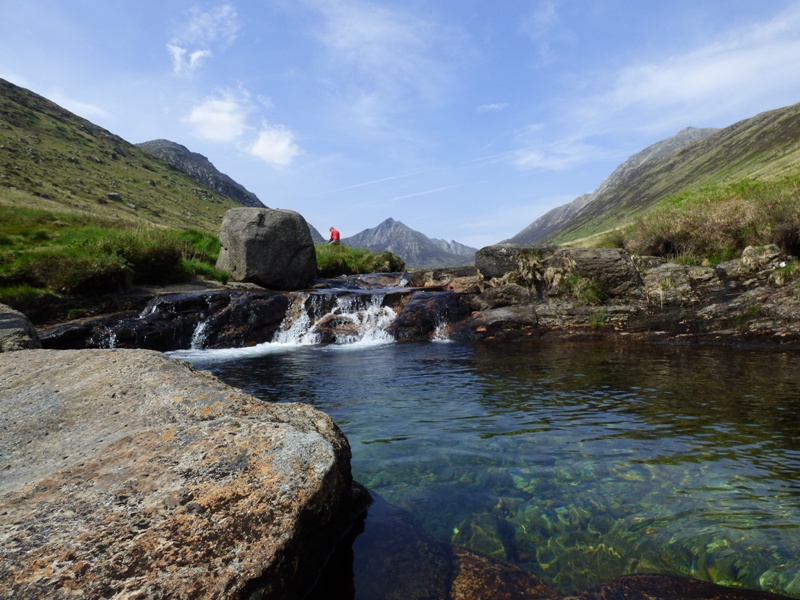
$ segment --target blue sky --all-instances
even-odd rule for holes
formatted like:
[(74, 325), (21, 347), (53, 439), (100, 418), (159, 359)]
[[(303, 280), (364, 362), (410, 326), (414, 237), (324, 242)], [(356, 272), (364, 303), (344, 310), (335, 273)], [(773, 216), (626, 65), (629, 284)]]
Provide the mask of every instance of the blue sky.
[(480, 247), (509, 238), (549, 210), (593, 190), (628, 156), (687, 127), (722, 127), (764, 111), (800, 102), (800, 3), (792, 0), (271, 0), (204, 2), (177, 0), (0, 0), (0, 77), (36, 92), (134, 143), (166, 137), (208, 157), (216, 167), (258, 195), (268, 207), (295, 209), (324, 234), (334, 224), (346, 238), (391, 217), (426, 235)]

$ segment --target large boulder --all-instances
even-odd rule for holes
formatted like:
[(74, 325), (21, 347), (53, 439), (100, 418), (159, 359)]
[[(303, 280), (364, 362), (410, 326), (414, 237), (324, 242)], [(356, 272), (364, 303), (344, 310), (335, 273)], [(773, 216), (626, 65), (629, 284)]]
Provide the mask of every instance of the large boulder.
[(4, 304), (0, 304), (0, 352), (8, 352), (17, 350), (41, 348), (40, 340), (36, 330), (26, 316)]
[(297, 290), (309, 287), (317, 274), (316, 254), (314, 244), (305, 219), (296, 211), (253, 208), (242, 207), (229, 210), (225, 214), (219, 235), (221, 247), (217, 264), (218, 269), (228, 272), (233, 281), (249, 282), (274, 290)]
[(0, 597), (9, 598), (270, 598), (303, 597), (312, 584), (326, 556), (354, 522), (349, 442), (328, 416), (304, 404), (264, 402), (224, 384), (211, 375), (149, 350), (31, 350), (0, 354)]
[(590, 279), (596, 283), (603, 295), (609, 298), (641, 299), (643, 283), (629, 253), (619, 248), (560, 248), (542, 262), (545, 269), (543, 277), (548, 286), (558, 288), (558, 283), (566, 276), (573, 274)]

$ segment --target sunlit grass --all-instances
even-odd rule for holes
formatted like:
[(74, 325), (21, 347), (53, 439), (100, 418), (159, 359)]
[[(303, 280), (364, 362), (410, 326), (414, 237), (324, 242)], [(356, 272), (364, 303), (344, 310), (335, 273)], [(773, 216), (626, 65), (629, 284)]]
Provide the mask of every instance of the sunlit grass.
[(740, 256), (745, 247), (775, 244), (783, 251), (794, 256), (800, 255), (800, 179), (794, 177), (775, 182), (766, 182), (748, 179), (725, 185), (709, 186), (669, 198), (656, 209), (637, 219), (630, 225), (610, 233), (601, 244), (621, 246), (633, 253), (677, 258), (687, 264), (705, 262), (714, 264)]

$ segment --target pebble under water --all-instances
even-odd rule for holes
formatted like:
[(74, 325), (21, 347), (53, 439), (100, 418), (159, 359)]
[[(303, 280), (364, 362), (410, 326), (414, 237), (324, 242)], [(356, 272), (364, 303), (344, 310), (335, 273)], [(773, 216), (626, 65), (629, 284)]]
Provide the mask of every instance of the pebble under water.
[(412, 513), (435, 538), (520, 564), (563, 593), (572, 593), (627, 573), (660, 573), (688, 576), (725, 585), (770, 591), (800, 598), (800, 374), (797, 355), (730, 350), (577, 344), (464, 345), (457, 343), (382, 343), (347, 345), (268, 345), (228, 351), (190, 351), (178, 354), (229, 383), (267, 401), (301, 401), (330, 414), (346, 434), (352, 447), (354, 478), (395, 505)]

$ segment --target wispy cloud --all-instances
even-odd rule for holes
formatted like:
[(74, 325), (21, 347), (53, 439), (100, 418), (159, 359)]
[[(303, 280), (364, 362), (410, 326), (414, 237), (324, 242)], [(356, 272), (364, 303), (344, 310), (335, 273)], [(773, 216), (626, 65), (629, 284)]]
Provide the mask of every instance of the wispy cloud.
[(584, 98), (578, 114), (596, 121), (630, 120), (632, 114), (643, 120), (656, 120), (661, 123), (703, 125), (695, 121), (698, 117), (710, 119), (728, 114), (747, 113), (751, 104), (759, 103), (770, 105), (786, 90), (794, 89), (794, 79), (786, 75), (795, 71), (800, 61), (800, 9), (795, 7), (782, 13), (772, 20), (734, 31), (683, 54), (673, 54), (660, 61), (632, 63), (611, 78), (612, 84), (609, 89), (592, 97)]
[(543, 0), (534, 4), (535, 8), (522, 20), (521, 27), (522, 33), (530, 38), (535, 45), (540, 63), (546, 64), (553, 61), (554, 57), (549, 40), (550, 33), (558, 22), (558, 0)]
[(406, 194), (394, 197), (385, 202), (394, 202), (402, 200), (406, 200), (412, 198), (434, 194), (451, 189), (462, 187), (464, 184), (458, 184), (454, 185), (448, 185)]
[(83, 117), (92, 120), (104, 120), (110, 118), (110, 114), (104, 109), (96, 105), (79, 101), (65, 95), (58, 90), (49, 94), (49, 98), (54, 102)]
[(381, 132), (392, 128), (392, 118), (422, 105), (438, 103), (448, 87), (452, 70), (446, 63), (453, 56), (458, 37), (446, 24), (437, 22), (414, 12), (357, 0), (311, 0), (306, 4), (314, 7), (323, 17), (322, 26), (318, 32), (318, 38), (325, 48), (325, 59), (332, 71), (340, 75), (335, 92), (343, 97), (342, 105), (349, 114), (349, 119), (365, 131)]
[(601, 153), (597, 148), (578, 139), (563, 139), (549, 143), (531, 144), (513, 153), (513, 159), (514, 165), (521, 170), (531, 170), (535, 169), (557, 171), (565, 170), (589, 162), (596, 160)]
[(234, 6), (226, 3), (204, 12), (196, 7), (191, 9), (189, 18), (182, 28), (181, 32), (167, 44), (167, 50), (172, 60), (173, 72), (177, 74), (184, 74), (196, 70), (205, 60), (213, 55), (211, 45), (218, 45), (223, 48), (229, 46), (236, 40), (240, 28), (238, 20), (238, 15)]
[(476, 112), (491, 112), (504, 110), (510, 106), (508, 103), (493, 103), (489, 104), (484, 104), (475, 108)]

